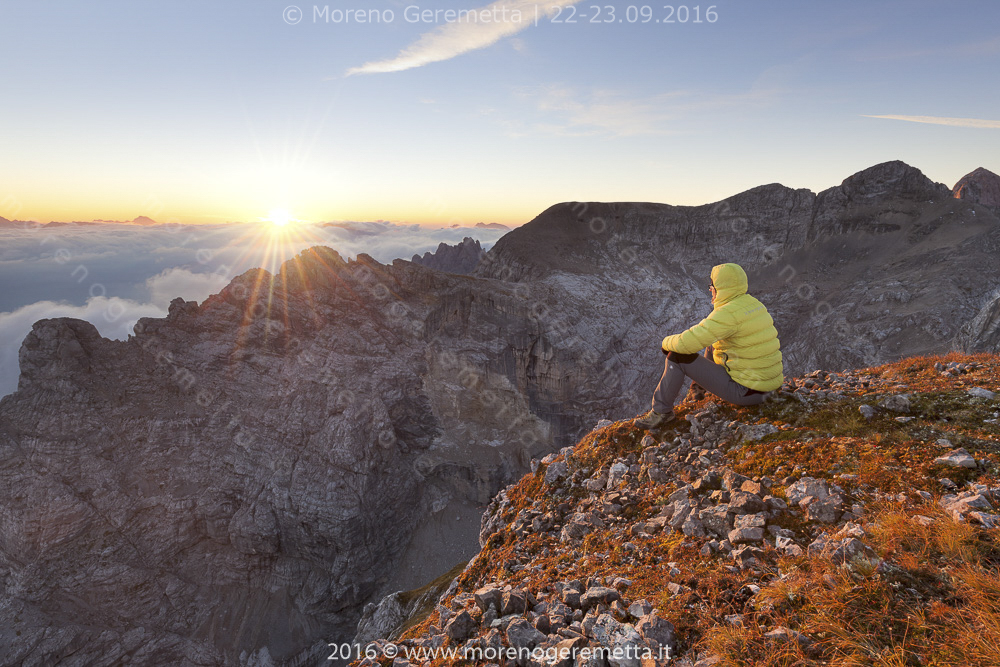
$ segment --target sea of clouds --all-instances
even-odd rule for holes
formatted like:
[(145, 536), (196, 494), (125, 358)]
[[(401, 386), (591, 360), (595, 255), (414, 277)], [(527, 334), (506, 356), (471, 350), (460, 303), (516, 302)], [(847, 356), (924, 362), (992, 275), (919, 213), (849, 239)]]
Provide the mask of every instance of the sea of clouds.
[(465, 237), (475, 238), (488, 249), (506, 230), (478, 227), (435, 228), (386, 222), (297, 224), (284, 235), (274, 235), (268, 226), (258, 223), (215, 225), (171, 225), (79, 224), (44, 226), (17, 223), (0, 227), (0, 338), (0, 397), (16, 390), (18, 373), (18, 349), (35, 321), (56, 317), (74, 317), (92, 322), (104, 337), (126, 340), (139, 317), (165, 317), (169, 302), (176, 297), (200, 301), (221, 290), (232, 278), (251, 268), (262, 267), (275, 271), (280, 264), (310, 246), (321, 245), (332, 247), (347, 259), (364, 252), (384, 263), (437, 249), (439, 243), (457, 244)]

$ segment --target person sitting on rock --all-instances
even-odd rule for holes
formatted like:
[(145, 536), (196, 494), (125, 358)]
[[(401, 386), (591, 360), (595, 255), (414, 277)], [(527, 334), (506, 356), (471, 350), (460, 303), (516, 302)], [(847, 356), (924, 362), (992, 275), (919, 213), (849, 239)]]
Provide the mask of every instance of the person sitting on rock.
[[(734, 262), (712, 267), (710, 290), (714, 307), (708, 317), (686, 331), (664, 338), (660, 347), (666, 356), (664, 371), (652, 397), (652, 409), (636, 420), (636, 425), (646, 429), (660, 428), (674, 420), (673, 405), (685, 378), (689, 377), (709, 392), (730, 403), (744, 406), (760, 404), (783, 383), (783, 366), (779, 340), (772, 318), (763, 304), (747, 293), (748, 283), (745, 271)], [(714, 346), (712, 359), (698, 354), (703, 348)]]

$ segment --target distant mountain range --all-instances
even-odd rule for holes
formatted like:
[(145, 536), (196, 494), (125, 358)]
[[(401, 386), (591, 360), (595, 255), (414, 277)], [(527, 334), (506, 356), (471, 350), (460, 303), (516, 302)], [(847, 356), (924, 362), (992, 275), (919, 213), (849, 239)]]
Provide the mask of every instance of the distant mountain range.
[(775, 317), (789, 374), (866, 366), (911, 355), (951, 350), (996, 350), (1000, 340), (1000, 217), (967, 182), (962, 199), (903, 162), (890, 162), (867, 169), (820, 193), (771, 183), (705, 206), (582, 202), (559, 203), (501, 238), (466, 276), (400, 260), (384, 266), (363, 253), (351, 262), (325, 246), (306, 250), (275, 274), (249, 270), (202, 304), (175, 300), (166, 319), (142, 319), (128, 342), (104, 340), (90, 323), (63, 318), (38, 321), (22, 345), (19, 391), (0, 400), (0, 578), (7, 602), (0, 610), (0, 663), (55, 662), (85, 653), (96, 662), (114, 662), (124, 646), (165, 663), (244, 664), (263, 650), (278, 664), (319, 664), (327, 642), (350, 637), (363, 605), (383, 592), (413, 588), (478, 550), (479, 515), (497, 490), (527, 469), (531, 459), (576, 441), (602, 418), (622, 419), (645, 410), (663, 364), (658, 341), (709, 313), (708, 273), (716, 263), (735, 261), (747, 268), (751, 289)]

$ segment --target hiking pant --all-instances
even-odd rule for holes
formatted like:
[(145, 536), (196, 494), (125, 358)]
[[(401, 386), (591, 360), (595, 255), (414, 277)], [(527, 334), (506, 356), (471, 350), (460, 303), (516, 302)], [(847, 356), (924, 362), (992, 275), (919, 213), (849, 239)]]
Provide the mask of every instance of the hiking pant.
[(653, 395), (652, 408), (657, 413), (670, 413), (684, 381), (685, 377), (689, 377), (709, 392), (730, 403), (743, 406), (756, 405), (766, 401), (767, 394), (753, 391), (733, 380), (724, 367), (703, 356), (697, 356), (689, 363), (680, 363), (668, 357), (665, 362), (665, 369)]

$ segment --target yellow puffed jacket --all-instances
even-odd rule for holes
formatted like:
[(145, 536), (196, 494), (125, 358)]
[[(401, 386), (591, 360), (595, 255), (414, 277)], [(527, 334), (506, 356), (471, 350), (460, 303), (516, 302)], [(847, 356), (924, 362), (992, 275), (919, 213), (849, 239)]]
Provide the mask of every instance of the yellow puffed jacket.
[(716, 289), (714, 308), (707, 318), (684, 332), (663, 338), (662, 350), (688, 354), (696, 353), (714, 343), (714, 362), (724, 366), (733, 380), (749, 388), (765, 392), (777, 389), (783, 384), (783, 368), (779, 342), (772, 318), (762, 303), (747, 293), (748, 283), (745, 271), (738, 264), (729, 263), (714, 266), (711, 272), (711, 280)]

